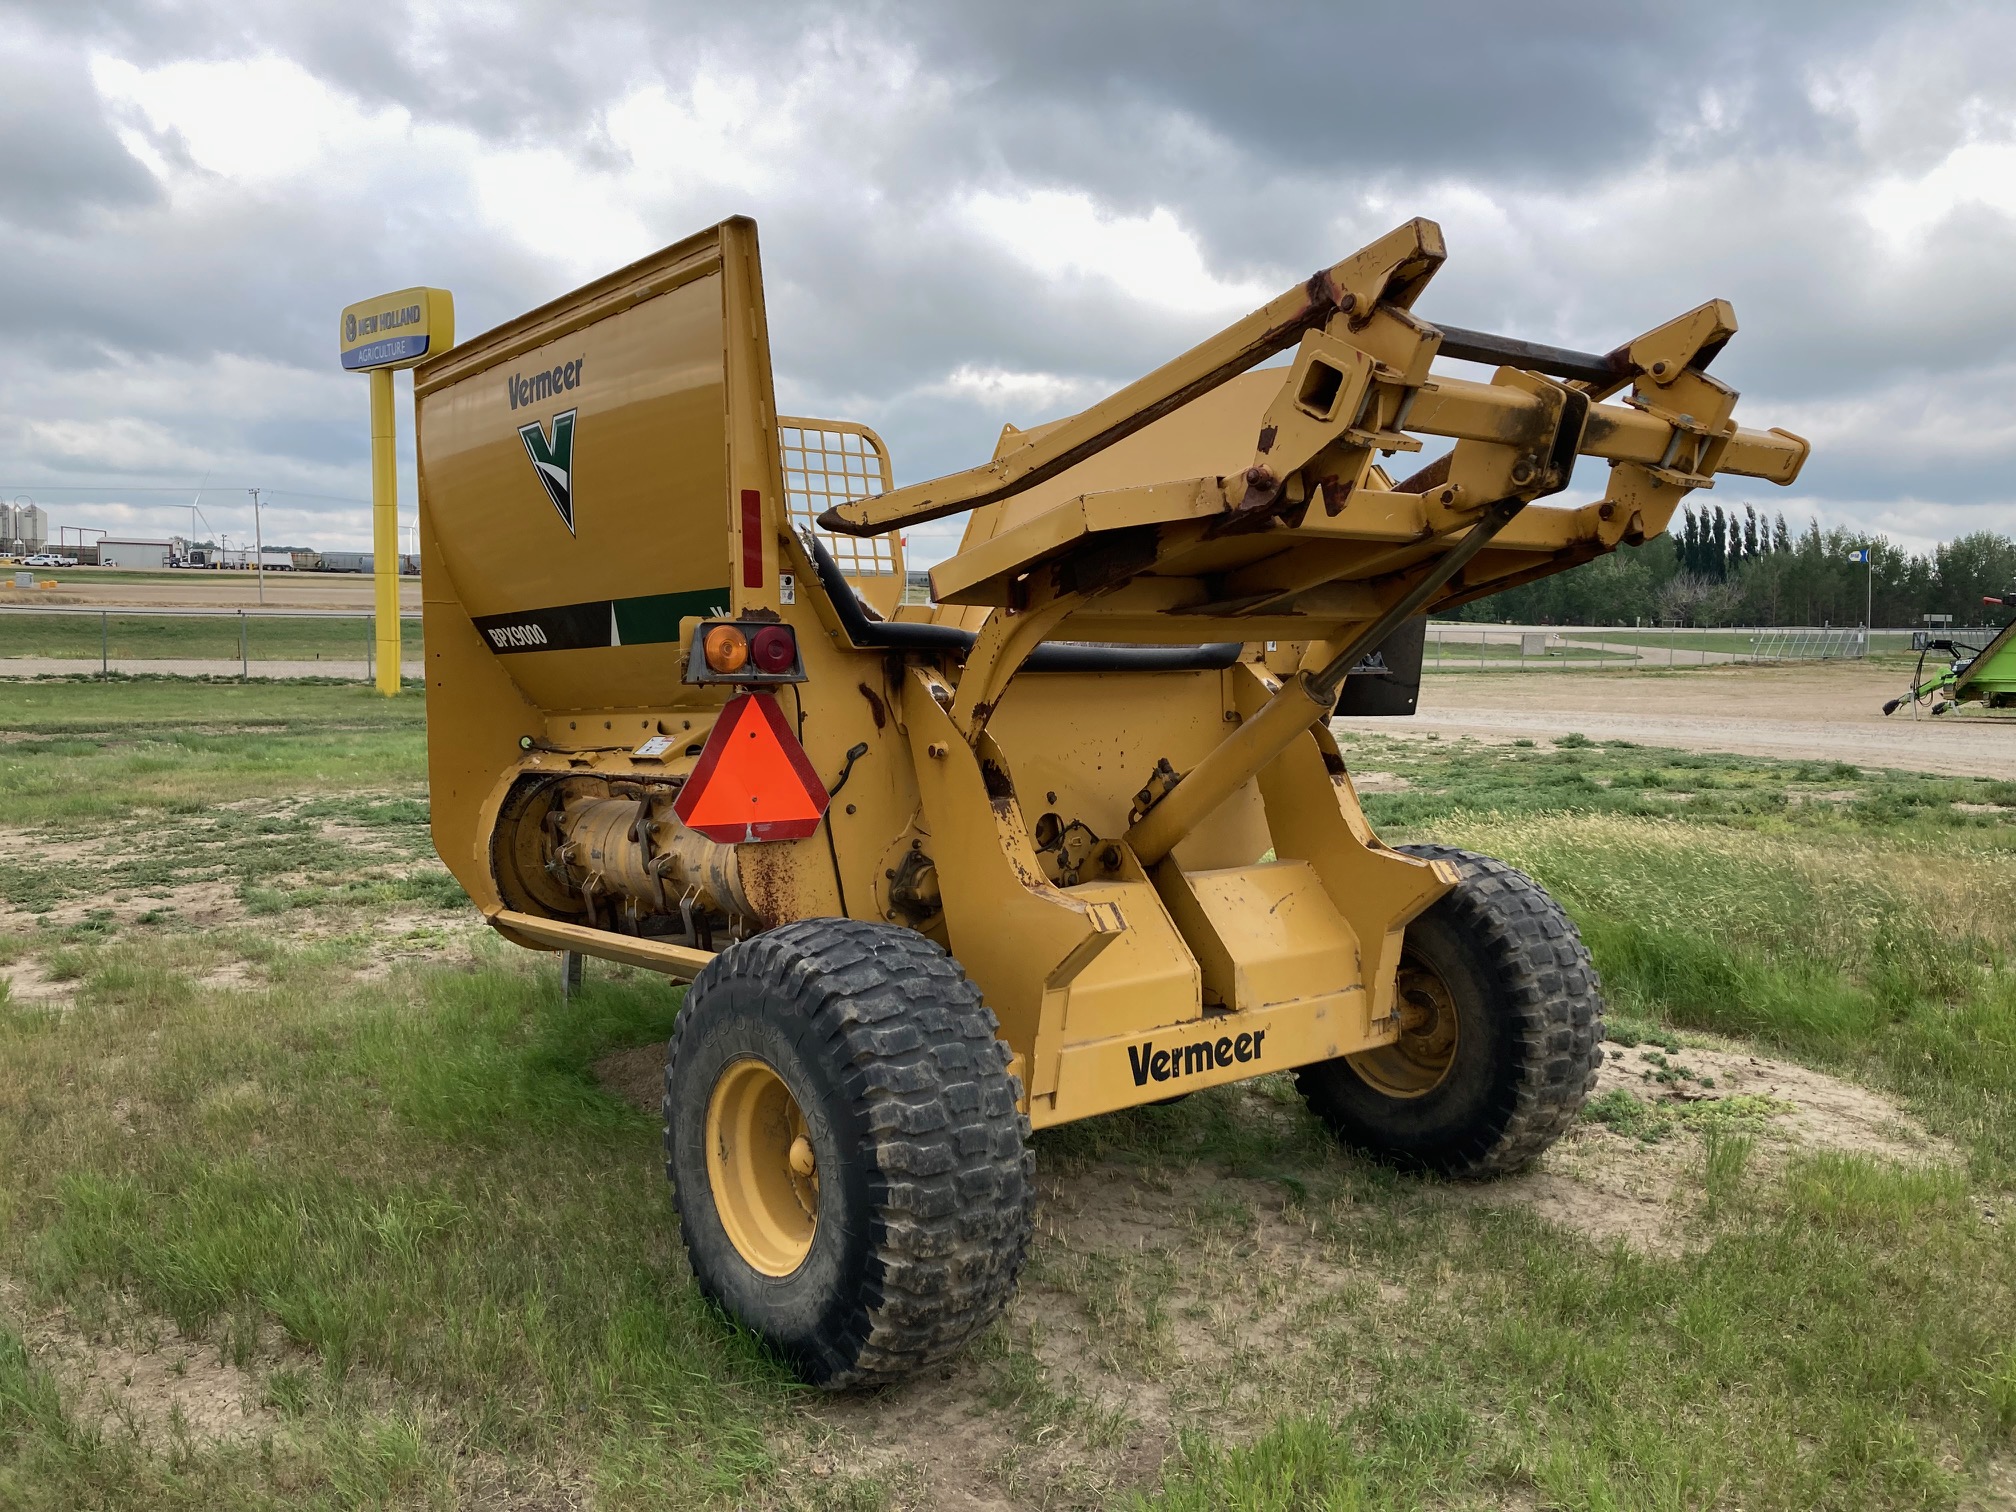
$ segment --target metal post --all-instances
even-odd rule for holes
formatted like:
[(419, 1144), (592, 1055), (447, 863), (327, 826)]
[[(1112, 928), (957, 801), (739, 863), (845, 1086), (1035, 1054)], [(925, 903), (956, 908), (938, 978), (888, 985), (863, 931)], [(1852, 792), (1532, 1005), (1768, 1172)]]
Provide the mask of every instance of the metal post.
[(264, 606), (263, 557), (263, 529), (260, 507), (260, 488), (252, 488), (248, 490), (252, 498), (255, 514), (255, 562), (258, 596), (258, 602)]
[(373, 678), (373, 652), (375, 640), (375, 617), (366, 616), (366, 652), (365, 681), (370, 682)]
[(247, 628), (247, 621), (245, 613), (242, 609), (238, 611), (241, 633), (241, 680), (249, 680), (249, 652)]
[(401, 668), (398, 567), (397, 492), (393, 371), (387, 367), (370, 371), (375, 602), (376, 684), (379, 693), (390, 698), (399, 694)]
[(565, 950), (561, 955), (561, 994), (564, 1001), (570, 1001), (581, 991), (585, 983), (585, 954)]
[(109, 675), (109, 613), (101, 610), (101, 676)]

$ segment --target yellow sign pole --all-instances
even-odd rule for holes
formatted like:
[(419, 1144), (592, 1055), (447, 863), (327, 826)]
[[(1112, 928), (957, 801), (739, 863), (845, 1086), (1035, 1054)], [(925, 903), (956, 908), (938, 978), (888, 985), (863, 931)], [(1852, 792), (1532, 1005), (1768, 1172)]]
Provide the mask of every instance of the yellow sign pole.
[(376, 687), (385, 697), (397, 696), (401, 685), (401, 641), (394, 370), (413, 366), (453, 344), (453, 300), (448, 291), (419, 286), (348, 306), (340, 317), (339, 350), (344, 368), (369, 374), (372, 481)]
[(376, 689), (386, 697), (397, 696), (401, 687), (401, 624), (400, 620), (394, 370), (388, 367), (369, 371), (370, 395), (376, 662)]

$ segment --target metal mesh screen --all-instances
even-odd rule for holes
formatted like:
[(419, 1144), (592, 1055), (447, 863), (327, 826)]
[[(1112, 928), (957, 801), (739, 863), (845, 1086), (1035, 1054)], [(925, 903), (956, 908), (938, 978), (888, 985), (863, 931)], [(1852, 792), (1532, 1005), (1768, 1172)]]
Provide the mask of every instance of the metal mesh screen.
[(860, 537), (830, 533), (816, 527), (817, 517), (834, 504), (890, 491), (892, 478), (887, 452), (879, 437), (865, 427), (849, 423), (780, 416), (778, 426), (788, 512), (795, 528), (810, 531), (827, 547), (843, 574), (850, 578), (891, 575), (899, 570), (891, 535)]

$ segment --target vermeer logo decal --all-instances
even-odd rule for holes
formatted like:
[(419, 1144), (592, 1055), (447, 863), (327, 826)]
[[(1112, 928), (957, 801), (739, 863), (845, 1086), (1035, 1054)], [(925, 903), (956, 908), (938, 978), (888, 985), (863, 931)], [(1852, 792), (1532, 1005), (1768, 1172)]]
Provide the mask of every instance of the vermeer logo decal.
[(554, 417), (550, 438), (541, 422), (533, 421), (520, 427), (519, 432), (535, 470), (548, 495), (571, 534), (575, 531), (571, 485), (574, 431), (578, 410), (569, 410)]
[(1150, 1079), (1161, 1082), (1241, 1063), (1256, 1062), (1261, 1058), (1263, 1041), (1268, 1030), (1256, 1031), (1164, 1049), (1156, 1049), (1152, 1041), (1127, 1048), (1134, 1085), (1145, 1086)]

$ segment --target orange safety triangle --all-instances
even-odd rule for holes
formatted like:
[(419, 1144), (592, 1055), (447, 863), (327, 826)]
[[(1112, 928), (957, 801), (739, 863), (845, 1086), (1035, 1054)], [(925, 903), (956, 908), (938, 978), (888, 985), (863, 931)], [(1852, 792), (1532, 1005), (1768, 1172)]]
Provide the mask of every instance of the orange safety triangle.
[(740, 693), (728, 702), (717, 719), (693, 771), (674, 804), (675, 814), (689, 827), (711, 839), (730, 844), (800, 839), (813, 835), (829, 803), (829, 795), (771, 695), (764, 693)]

